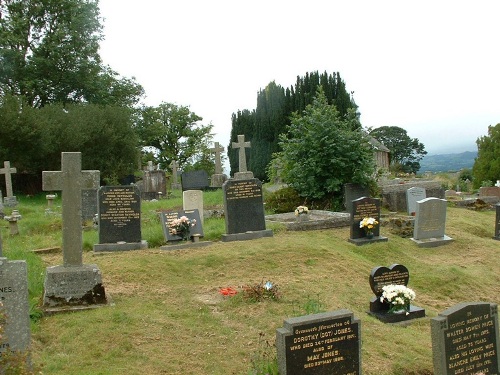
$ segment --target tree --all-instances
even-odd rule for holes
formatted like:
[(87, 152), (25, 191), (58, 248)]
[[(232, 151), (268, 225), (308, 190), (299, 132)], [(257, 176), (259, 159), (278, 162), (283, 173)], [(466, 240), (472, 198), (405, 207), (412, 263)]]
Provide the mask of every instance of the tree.
[(372, 150), (365, 135), (362, 131), (357, 115), (354, 109), (349, 110), (346, 117), (341, 116), (335, 105), (329, 105), (321, 87), (312, 104), (307, 106), (302, 116), (295, 113), (286, 134), (281, 135), (280, 144), (282, 151), (276, 156), (283, 167), (282, 177), (284, 181), (298, 192), (300, 196), (312, 199), (321, 199), (328, 198), (341, 199), (343, 184), (350, 182), (370, 185), (375, 167)]
[(157, 107), (143, 107), (141, 111), (140, 118), (137, 124), (137, 129), (141, 142), (141, 146), (146, 149), (151, 148), (155, 157), (156, 162), (160, 163), (165, 167), (169, 166), (172, 161), (176, 160), (181, 168), (194, 163), (201, 158), (203, 154), (209, 153), (208, 145), (213, 136), (212, 132), (213, 124), (205, 125), (199, 124), (202, 118), (194, 113), (186, 106), (180, 106), (170, 103), (162, 103)]
[(102, 64), (99, 54), (99, 43), (102, 39), (102, 28), (99, 16), (98, 0), (2, 0), (0, 4), (0, 97), (9, 94), (24, 97), (29, 105), (37, 108), (56, 102), (65, 104), (83, 102), (99, 104), (128, 105), (136, 104), (144, 89), (132, 79), (121, 79), (118, 74)]
[(396, 126), (383, 126), (370, 131), (370, 135), (385, 145), (390, 151), (390, 160), (391, 170), (409, 173), (416, 173), (420, 168), (420, 160), (428, 153), (425, 150), (425, 146), (416, 138), (411, 139), (408, 135), (406, 130)]
[(478, 188), (483, 185), (485, 185), (489, 182), (490, 187), (496, 180), (500, 179), (500, 123), (494, 126), (488, 126), (488, 135), (480, 137), (476, 140), (476, 142), (478, 149), (478, 154), (472, 169), (474, 187)]

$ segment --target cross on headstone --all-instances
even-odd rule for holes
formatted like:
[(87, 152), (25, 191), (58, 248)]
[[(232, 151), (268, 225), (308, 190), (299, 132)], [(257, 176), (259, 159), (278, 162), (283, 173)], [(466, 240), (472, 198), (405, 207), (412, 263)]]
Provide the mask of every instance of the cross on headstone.
[(225, 151), (224, 150), (224, 147), (220, 146), (219, 142), (215, 142), (214, 147), (210, 149), (210, 151), (215, 153), (215, 173), (218, 174), (222, 174), (221, 156), (221, 152)]
[(44, 191), (62, 191), (62, 209), (63, 231), (62, 245), (64, 266), (82, 266), (82, 220), (81, 216), (82, 206), (82, 190), (87, 189), (98, 189), (100, 173), (98, 170), (81, 170), (81, 152), (63, 152), (61, 159), (61, 171), (42, 171), (42, 187)]
[(173, 182), (173, 184), (178, 184), (177, 176), (178, 172), (177, 169), (179, 165), (178, 164), (176, 160), (172, 160), (172, 161), (169, 166), (172, 170)]
[(232, 142), (232, 148), (239, 148), (239, 172), (247, 172), (247, 170), (245, 148), (249, 148), (251, 147), (251, 143), (250, 142), (246, 142), (244, 141), (245, 137), (245, 135), (238, 135), (238, 142)]
[(5, 174), (6, 195), (6, 197), (13, 197), (13, 193), (11, 175), (17, 172), (16, 168), (11, 168), (10, 165), (10, 161), (4, 161), (4, 168), (0, 168), (0, 174)]

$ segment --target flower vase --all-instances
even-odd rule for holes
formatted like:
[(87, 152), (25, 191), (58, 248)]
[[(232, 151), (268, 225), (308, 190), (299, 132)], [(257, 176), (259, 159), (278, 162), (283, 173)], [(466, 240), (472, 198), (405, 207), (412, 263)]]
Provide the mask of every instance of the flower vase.
[(374, 235), (375, 234), (371, 231), (367, 231), (366, 234), (366, 238), (369, 239), (373, 239)]

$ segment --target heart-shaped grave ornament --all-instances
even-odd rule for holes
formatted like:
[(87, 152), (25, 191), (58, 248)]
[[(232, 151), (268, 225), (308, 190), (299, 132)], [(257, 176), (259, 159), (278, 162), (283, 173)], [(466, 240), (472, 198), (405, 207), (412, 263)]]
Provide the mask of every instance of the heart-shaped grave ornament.
[(390, 268), (382, 266), (376, 267), (372, 269), (369, 280), (371, 289), (376, 296), (379, 297), (383, 294), (382, 288), (387, 285), (402, 285), (407, 286), (409, 279), (409, 273), (408, 269), (404, 266), (399, 264), (394, 264), (389, 267)]

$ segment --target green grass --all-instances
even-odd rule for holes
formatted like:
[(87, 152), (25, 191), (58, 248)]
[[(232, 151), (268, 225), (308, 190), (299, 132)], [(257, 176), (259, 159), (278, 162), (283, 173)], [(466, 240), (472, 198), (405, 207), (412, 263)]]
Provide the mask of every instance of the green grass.
[[(180, 209), (181, 203), (178, 197), (142, 204), (142, 234), (151, 246), (146, 250), (95, 254), (90, 250), (98, 238), (94, 229), (84, 231), (84, 262), (99, 265), (107, 293), (113, 304), (101, 309), (36, 318), (37, 306), (40, 302), (45, 267), (62, 263), (62, 254), (35, 255), (30, 250), (61, 246), (61, 218), (57, 215), (45, 215), (46, 200), (36, 197), (29, 199), (21, 198), (18, 209), (23, 217), (19, 222), (20, 235), (9, 236), (7, 221), (0, 222), (4, 254), (10, 259), (26, 259), (28, 263), (30, 301), (33, 308), (32, 361), (46, 374), (247, 374), (274, 373), (274, 341), (276, 329), (283, 326), (283, 319), (315, 312), (349, 309), (362, 321), (362, 360), (364, 375), (432, 374), (432, 351), (429, 319), (457, 303), (471, 301), (500, 302), (500, 269), (494, 260), (498, 257), (498, 241), (492, 240), (495, 217), (494, 211), (478, 212), (448, 207), (446, 233), (455, 240), (450, 244), (432, 249), (419, 248), (410, 240), (382, 231), (390, 241), (358, 247), (348, 242), (349, 228), (341, 228), (303, 232), (288, 232), (279, 225), (273, 226), (274, 237), (242, 242), (220, 242), (225, 227), (222, 219), (205, 219), (205, 240), (214, 241), (210, 247), (163, 251), (158, 248), (165, 243), (157, 213), (160, 209)], [(409, 286), (417, 292), (416, 305), (426, 309), (427, 317), (406, 327), (383, 324), (366, 313), (372, 294), (367, 277), (374, 266), (388, 266), (394, 263), (404, 264), (410, 271)], [(267, 279), (279, 286), (281, 298), (277, 301), (267, 299), (253, 303), (240, 295), (230, 298), (219, 294), (219, 288), (259, 284)], [(206, 192), (205, 204), (210, 199), (222, 205), (221, 192)]]

